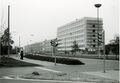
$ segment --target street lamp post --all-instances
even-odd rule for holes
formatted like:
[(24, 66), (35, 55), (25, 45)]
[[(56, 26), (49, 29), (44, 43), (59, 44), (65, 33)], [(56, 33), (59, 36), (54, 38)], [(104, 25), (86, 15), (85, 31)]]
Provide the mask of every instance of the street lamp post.
[(21, 44), (20, 35), (19, 37), (19, 53), (21, 48)]
[(55, 39), (50, 41), (51, 45), (53, 48), (53, 49), (52, 53), (54, 57), (54, 62), (56, 67), (56, 53), (57, 49), (56, 51), (58, 44), (58, 39), (57, 38)]
[[(101, 6), (101, 4), (96, 4), (94, 5), (97, 9), (97, 21), (98, 29), (97, 34), (99, 34), (99, 9)], [(100, 58), (100, 52), (99, 41), (98, 42), (98, 55)]]
[[(94, 6), (97, 8), (97, 25), (98, 25), (98, 31), (97, 33), (99, 37), (99, 33), (101, 32), (99, 31), (99, 8), (102, 6), (102, 4), (95, 4)], [(103, 31), (103, 35), (104, 37), (103, 37), (104, 39), (103, 39), (104, 41), (103, 41), (103, 49), (104, 49), (104, 60), (103, 60), (104, 66), (103, 66), (103, 71), (105, 73), (106, 71), (105, 71), (105, 32)], [(100, 45), (100, 42), (98, 41), (98, 56), (100, 57), (100, 46), (99, 45)], [(99, 39), (98, 39), (99, 40)]]

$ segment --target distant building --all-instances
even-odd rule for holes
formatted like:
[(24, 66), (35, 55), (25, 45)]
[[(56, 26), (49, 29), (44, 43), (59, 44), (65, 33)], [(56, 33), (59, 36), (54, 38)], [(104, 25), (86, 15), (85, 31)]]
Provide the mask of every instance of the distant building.
[(47, 40), (40, 42), (28, 45), (27, 44), (24, 48), (25, 52), (30, 53), (48, 53), (52, 51), (52, 47), (50, 43), (51, 40)]
[(48, 52), (48, 53), (52, 51), (52, 47), (50, 41), (52, 40), (47, 40), (43, 41), (43, 46), (44, 52)]
[[(59, 40), (60, 45), (58, 46), (58, 50), (61, 51), (68, 51), (72, 50), (73, 41), (76, 41), (78, 43), (79, 47), (79, 48), (84, 50), (86, 49), (90, 51), (94, 51), (98, 49), (98, 36), (97, 38), (98, 27), (97, 18), (87, 17), (85, 17), (81, 19), (76, 19), (76, 20), (62, 26), (58, 27), (57, 32), (57, 37), (60, 41)], [(99, 31), (102, 31), (103, 29), (103, 22), (101, 18), (99, 21)]]
[(35, 52), (38, 53), (43, 51), (43, 43), (39, 42), (40, 43), (36, 43), (28, 45), (25, 46), (24, 49), (26, 53), (31, 53)]

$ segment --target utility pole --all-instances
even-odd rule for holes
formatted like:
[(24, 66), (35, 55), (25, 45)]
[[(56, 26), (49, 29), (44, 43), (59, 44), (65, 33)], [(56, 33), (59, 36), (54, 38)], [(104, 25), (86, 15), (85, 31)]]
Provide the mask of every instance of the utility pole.
[(20, 35), (19, 37), (19, 52), (21, 48), (21, 46)]
[(56, 53), (55, 55), (56, 51), (55, 53), (56, 47), (53, 46), (52, 49), (52, 55), (54, 58), (54, 64), (56, 67)]
[(0, 61), (1, 63), (2, 52), (1, 53), (2, 49), (1, 46), (2, 42), (1, 41), (1, 35), (0, 37)]
[(8, 5), (8, 58), (10, 54), (10, 5)]
[(103, 68), (103, 72), (106, 73), (105, 64), (106, 59), (105, 52), (105, 31), (103, 29), (103, 53), (104, 57), (103, 64), (104, 64)]

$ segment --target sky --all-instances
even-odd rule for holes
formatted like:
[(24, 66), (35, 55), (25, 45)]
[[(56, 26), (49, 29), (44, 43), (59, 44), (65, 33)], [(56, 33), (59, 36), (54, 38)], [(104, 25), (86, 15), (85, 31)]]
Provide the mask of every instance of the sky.
[(103, 18), (103, 27), (105, 31), (105, 41), (106, 45), (110, 40), (114, 38), (115, 35), (119, 33), (119, 5), (119, 0), (0, 0), (0, 21), (0, 25), (4, 27), (7, 27), (7, 6), (9, 3), (10, 7), (10, 32), (12, 36), (12, 39), (16, 42), (13, 44), (18, 45), (19, 45), (19, 38), (20, 40), (20, 45), (22, 46), (36, 42), (44, 41), (45, 39), (49, 40), (50, 39), (56, 38), (57, 34), (57, 28), (63, 25), (75, 20), (75, 19), (79, 19), (83, 17), (97, 17), (97, 10), (94, 6), (94, 4), (99, 3), (103, 4), (102, 5), (99, 10), (100, 10), (99, 15), (100, 18)]

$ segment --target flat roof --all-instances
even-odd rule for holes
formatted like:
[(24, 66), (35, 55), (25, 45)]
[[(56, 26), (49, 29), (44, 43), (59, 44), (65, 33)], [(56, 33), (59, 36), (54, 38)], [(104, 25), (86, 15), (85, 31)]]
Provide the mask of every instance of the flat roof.
[[(58, 29), (66, 26), (77, 22), (83, 20), (97, 20), (97, 17), (83, 17), (79, 19), (77, 19), (68, 23), (57, 28)], [(102, 18), (98, 18), (101, 20), (102, 20)]]

